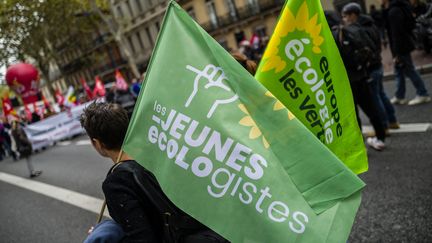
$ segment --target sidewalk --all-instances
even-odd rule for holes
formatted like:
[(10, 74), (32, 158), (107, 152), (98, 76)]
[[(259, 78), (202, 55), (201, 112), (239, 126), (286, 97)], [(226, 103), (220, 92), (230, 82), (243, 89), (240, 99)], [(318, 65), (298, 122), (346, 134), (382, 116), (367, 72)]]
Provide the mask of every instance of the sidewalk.
[[(422, 50), (416, 50), (411, 53), (413, 61), (417, 69), (420, 73), (421, 74), (431, 73), (432, 71), (432, 54), (427, 54)], [(394, 80), (393, 65), (393, 63), (391, 53), (389, 47), (387, 48), (382, 50), (382, 60), (384, 68), (384, 79), (385, 81), (390, 80)]]

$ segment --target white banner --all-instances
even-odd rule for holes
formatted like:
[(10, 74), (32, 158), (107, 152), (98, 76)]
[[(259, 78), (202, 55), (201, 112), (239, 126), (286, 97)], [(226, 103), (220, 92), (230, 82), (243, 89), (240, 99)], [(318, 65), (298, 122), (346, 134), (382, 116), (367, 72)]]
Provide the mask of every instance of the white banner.
[(65, 111), (49, 117), (38, 122), (27, 125), (24, 129), (33, 147), (33, 150), (37, 150), (48, 147), (53, 145), (57, 142), (63, 140), (71, 138), (74, 136), (79, 135), (85, 133), (84, 129), (82, 128), (80, 123), (79, 118), (83, 111), (83, 109), (93, 101), (91, 101), (71, 108), (70, 111)]

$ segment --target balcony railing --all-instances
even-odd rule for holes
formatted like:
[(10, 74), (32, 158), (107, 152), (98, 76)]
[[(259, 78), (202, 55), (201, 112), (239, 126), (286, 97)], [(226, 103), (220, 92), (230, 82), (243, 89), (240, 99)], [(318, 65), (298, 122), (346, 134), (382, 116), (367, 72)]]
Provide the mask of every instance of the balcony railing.
[(225, 15), (221, 15), (217, 16), (217, 20), (216, 23), (210, 21), (200, 24), (204, 29), (209, 32), (228, 26), (237, 22), (241, 20), (244, 20), (249, 18), (266, 12), (273, 9), (281, 8), (285, 1), (283, 0), (258, 0), (258, 5), (247, 4), (241, 8), (237, 8), (235, 14), (229, 13)]
[(127, 61), (121, 58), (119, 58), (112, 61), (114, 62), (111, 63), (107, 63), (100, 65), (99, 65), (92, 70), (94, 74), (98, 74), (103, 73), (107, 71), (112, 70), (116, 68), (121, 65), (126, 64), (127, 64)]

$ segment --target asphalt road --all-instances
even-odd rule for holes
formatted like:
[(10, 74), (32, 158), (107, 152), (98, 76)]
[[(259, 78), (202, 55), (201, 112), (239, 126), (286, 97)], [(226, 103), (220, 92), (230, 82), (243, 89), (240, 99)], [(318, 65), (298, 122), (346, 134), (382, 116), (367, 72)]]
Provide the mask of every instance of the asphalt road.
[[(353, 227), (349, 242), (432, 242), (432, 130), (420, 133), (401, 133), (393, 134), (386, 139), (386, 149), (380, 153), (368, 148), (369, 166), (369, 171), (360, 176), (367, 184), (363, 193), (362, 202)], [(400, 123), (406, 124), (415, 123), (432, 123), (432, 103), (415, 106), (399, 105), (395, 107), (397, 117)], [(392, 81), (384, 82), (384, 87), (389, 97), (393, 96), (396, 82)], [(406, 80), (407, 88), (406, 98), (411, 99), (416, 95), (410, 80)], [(424, 75), (425, 84), (432, 96), (432, 75)], [(368, 119), (362, 113), (362, 121), (365, 125), (369, 124)]]
[[(90, 225), (96, 221), (97, 214), (21, 188), (4, 182), (0, 181), (0, 243), (25, 242), (39, 243), (56, 242), (82, 242)], [(69, 143), (61, 143), (44, 151), (35, 154), (32, 158), (35, 168), (43, 170), (43, 174), (34, 180), (102, 199), (101, 183), (112, 163), (96, 154), (88, 143), (79, 146), (80, 141), (88, 141), (87, 136), (82, 136)], [(28, 173), (24, 159), (14, 163), (10, 158), (0, 162), (0, 171), (28, 179)]]
[[(387, 148), (381, 153), (368, 149), (369, 159), (369, 171), (360, 176), (368, 184), (363, 193), (363, 199), (348, 242), (432, 242), (432, 131), (425, 132), (392, 134), (386, 141)], [(97, 214), (22, 188), (0, 181), (0, 243), (8, 242), (82, 242), (89, 226), (95, 221)], [(98, 156), (88, 143), (85, 135), (67, 143), (63, 143), (34, 155), (33, 159), (35, 167), (44, 171), (42, 175), (34, 180), (102, 199), (101, 184), (111, 164), (108, 160)], [(432, 123), (432, 103), (412, 107), (397, 105), (397, 115), (401, 123)], [(27, 179), (27, 170), (24, 161), (13, 162), (9, 158), (0, 163), (0, 171)], [(394, 90), (395, 82), (386, 82), (385, 87), (390, 95)], [(428, 89), (432, 92), (432, 75), (425, 76)], [(412, 98), (415, 94), (408, 80), (407, 98)], [(368, 124), (367, 119), (363, 117), (364, 124)]]

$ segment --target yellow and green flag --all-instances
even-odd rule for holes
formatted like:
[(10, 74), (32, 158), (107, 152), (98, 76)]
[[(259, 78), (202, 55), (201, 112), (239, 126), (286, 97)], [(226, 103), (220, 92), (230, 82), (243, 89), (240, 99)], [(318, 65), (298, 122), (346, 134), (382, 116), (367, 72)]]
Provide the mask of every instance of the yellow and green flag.
[(326, 21), (322, 7), (319, 0), (294, 0), (286, 2), (277, 25), (262, 59), (255, 77), (278, 99), (325, 145), (354, 172), (359, 174), (368, 170), (367, 156), (361, 132), (358, 125), (352, 95), (348, 78), (341, 58), (329, 27)]

